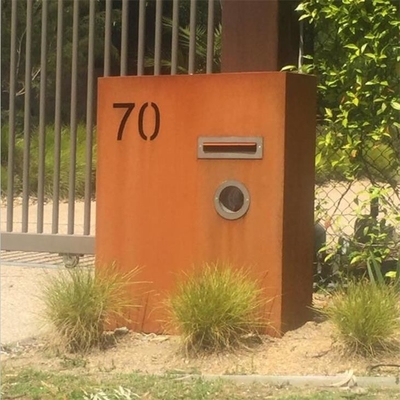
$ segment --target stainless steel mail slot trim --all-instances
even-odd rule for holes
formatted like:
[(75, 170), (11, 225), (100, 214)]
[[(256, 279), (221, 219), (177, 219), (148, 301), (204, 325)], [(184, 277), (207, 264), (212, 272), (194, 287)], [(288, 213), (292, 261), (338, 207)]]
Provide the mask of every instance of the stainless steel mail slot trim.
[(198, 137), (197, 157), (200, 159), (263, 159), (263, 137), (252, 137), (232, 136), (210, 137), (212, 136), (204, 137)]

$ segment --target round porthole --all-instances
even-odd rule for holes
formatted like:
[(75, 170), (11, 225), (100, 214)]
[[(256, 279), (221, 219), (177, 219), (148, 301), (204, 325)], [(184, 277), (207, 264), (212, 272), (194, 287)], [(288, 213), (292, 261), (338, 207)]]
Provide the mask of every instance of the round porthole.
[(232, 180), (223, 182), (217, 189), (215, 195), (214, 202), (217, 213), (222, 217), (226, 219), (233, 220), (240, 218), (245, 215), (249, 208), (250, 204), (250, 196), (246, 187), (240, 182)]

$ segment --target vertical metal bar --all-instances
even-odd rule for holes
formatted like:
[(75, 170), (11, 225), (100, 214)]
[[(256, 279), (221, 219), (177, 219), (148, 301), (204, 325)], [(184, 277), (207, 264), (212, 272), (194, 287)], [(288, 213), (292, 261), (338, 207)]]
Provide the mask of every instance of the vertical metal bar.
[(298, 69), (300, 73), (302, 72), (301, 69), (303, 64), (304, 46), (304, 20), (301, 20), (299, 23), (299, 45), (298, 64)]
[(172, 33), (171, 56), (171, 75), (175, 75), (177, 73), (178, 45), (179, 23), (179, 0), (173, 0), (173, 8), (172, 29)]
[(189, 63), (188, 70), (189, 74), (193, 74), (195, 72), (195, 68), (196, 36), (196, 0), (190, 0), (190, 28), (189, 51)]
[(155, 33), (155, 47), (154, 70), (154, 75), (159, 75), (161, 70), (161, 52), (162, 30), (162, 9), (163, 7), (162, 0), (156, 0), (156, 10)]
[(138, 35), (138, 52), (137, 71), (137, 75), (139, 76), (144, 74), (144, 57), (145, 35), (145, 14), (146, 0), (139, 0), (139, 12)]
[(42, 16), (41, 39), (41, 60), (40, 83), (40, 101), (39, 124), (39, 154), (38, 177), (38, 188), (37, 223), (37, 233), (43, 233), (44, 203), (44, 191), (45, 169), (45, 152), (46, 130), (46, 121), (45, 117), (46, 109), (46, 91), (47, 69), (47, 24), (48, 4), (48, 0), (42, 0)]
[(15, 139), (15, 107), (16, 85), (16, 52), (17, 46), (16, 42), (17, 30), (17, 1), (13, 0), (11, 7), (11, 29), (10, 52), (10, 76), (9, 99), (9, 127), (8, 160), (7, 183), (7, 232), (13, 232), (13, 220), (14, 212), (13, 214), (14, 196), (14, 161)]
[(86, 124), (86, 138), (85, 173), (85, 188), (84, 211), (84, 235), (90, 235), (91, 207), (92, 171), (93, 122), (93, 100), (94, 66), (94, 38), (95, 16), (95, 5), (96, 0), (90, 0), (89, 17), (89, 31), (88, 54), (88, 65), (87, 88)]
[(25, 82), (24, 115), (24, 131), (23, 172), (23, 183), (22, 206), (22, 232), (26, 233), (28, 230), (29, 208), (29, 194), (30, 189), (29, 184), (30, 150), (31, 112), (31, 77), (32, 73), (31, 68), (31, 56), (32, 34), (32, 16), (33, 4), (32, 0), (27, 2), (26, 21), (26, 36), (25, 59)]
[(105, 76), (109, 76), (110, 74), (110, 61), (111, 39), (111, 18), (112, 4), (112, 0), (106, 0), (105, 19), (105, 28), (104, 51), (104, 71), (103, 75)]
[(210, 74), (211, 73), (213, 72), (214, 52), (214, 0), (208, 0), (208, 17), (207, 40), (207, 56), (206, 73)]
[(127, 75), (127, 65), (128, 43), (128, 28), (129, 4), (128, 0), (123, 0), (122, 5), (122, 15), (121, 38), (121, 56), (120, 75), (123, 76)]
[(77, 131), (77, 106), (76, 108), (77, 100), (77, 73), (78, 51), (78, 37), (79, 15), (79, 1), (73, 1), (73, 31), (72, 54), (71, 86), (71, 103), (70, 108), (71, 112), (70, 117), (70, 160), (69, 183), (68, 210), (68, 226), (67, 230), (68, 234), (74, 234), (75, 209), (75, 188), (76, 184), (75, 180), (76, 176), (76, 153)]
[(56, 78), (55, 101), (55, 116), (54, 139), (54, 164), (53, 187), (53, 198), (52, 221), (52, 233), (54, 234), (58, 233), (59, 225), (59, 192), (60, 170), (61, 139), (61, 110), (62, 88), (62, 74), (63, 52), (63, 0), (58, 0), (57, 19), (57, 42), (56, 65)]

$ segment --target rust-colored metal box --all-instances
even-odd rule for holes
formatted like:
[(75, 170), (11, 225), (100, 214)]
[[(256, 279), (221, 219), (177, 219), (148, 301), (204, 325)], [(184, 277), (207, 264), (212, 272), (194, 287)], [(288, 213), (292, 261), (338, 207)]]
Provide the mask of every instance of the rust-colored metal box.
[(141, 300), (143, 306), (133, 318), (132, 329), (159, 333), (163, 328), (163, 301), (176, 282), (177, 273), (204, 262), (225, 261), (237, 266), (247, 266), (261, 283), (268, 298), (273, 299), (268, 305), (268, 312), (274, 327), (281, 332), (296, 328), (308, 319), (312, 296), (314, 167), (316, 108), (316, 82), (314, 77), (298, 74), (274, 72), (259, 72), (185, 76), (112, 77), (99, 79), (97, 132), (98, 140), (96, 245), (97, 268), (115, 261), (121, 270), (129, 270), (136, 266), (143, 267), (139, 280), (147, 282), (149, 291)]

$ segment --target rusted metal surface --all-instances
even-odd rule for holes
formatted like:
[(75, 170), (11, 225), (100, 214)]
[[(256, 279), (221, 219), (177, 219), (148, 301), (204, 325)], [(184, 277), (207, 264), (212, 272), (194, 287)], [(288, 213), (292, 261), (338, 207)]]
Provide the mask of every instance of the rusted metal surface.
[[(313, 223), (315, 124), (315, 80), (310, 76), (280, 73), (250, 73), (246, 74), (214, 74), (189, 76), (104, 78), (99, 81), (97, 213), (96, 228), (96, 256), (100, 267), (114, 261), (125, 271), (139, 265), (143, 267), (139, 281), (148, 282), (143, 306), (132, 327), (146, 331), (160, 331), (162, 297), (174, 287), (176, 274), (200, 263), (221, 260), (239, 266), (250, 266), (253, 274), (262, 283), (267, 298), (274, 299), (268, 305), (272, 323), (278, 332), (294, 328), (307, 320), (312, 294)], [(216, 137), (264, 137), (263, 158), (231, 159), (197, 159), (198, 137)], [(214, 206), (215, 196), (222, 183), (230, 180), (240, 182), (247, 188), (249, 196), (243, 195), (251, 204), (239, 218), (224, 218), (224, 213), (218, 213)], [(121, 122), (131, 107), (131, 112), (121, 133)], [(228, 212), (242, 212), (241, 204)]]
[(299, 35), (298, 16), (294, 10), (299, 1), (263, 0), (223, 0), (222, 29), (222, 72), (270, 71), (278, 71), (285, 65), (297, 65), (299, 43), (300, 39)]

